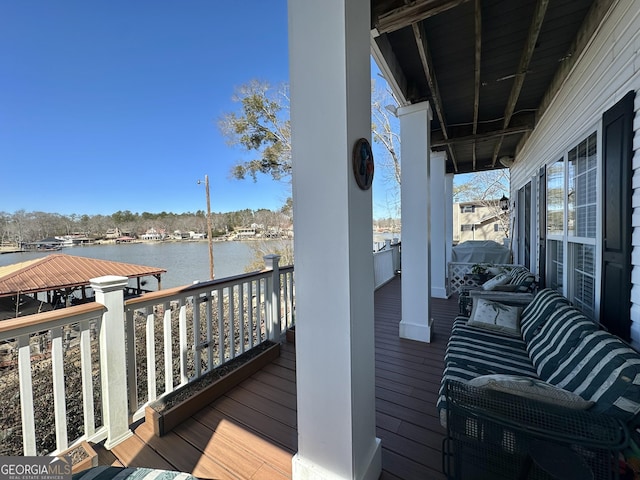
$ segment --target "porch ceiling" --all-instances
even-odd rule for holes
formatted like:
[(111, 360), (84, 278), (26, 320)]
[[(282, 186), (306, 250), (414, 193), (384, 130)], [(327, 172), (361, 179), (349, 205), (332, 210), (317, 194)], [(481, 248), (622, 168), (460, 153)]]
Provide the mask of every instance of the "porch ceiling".
[(504, 167), (499, 160), (503, 157), (517, 158), (518, 146), (533, 129), (614, 0), (414, 0), (371, 0), (373, 47), (374, 55), (402, 106), (429, 100), (433, 109), (432, 144), (434, 150), (447, 151), (447, 173), (463, 173)]

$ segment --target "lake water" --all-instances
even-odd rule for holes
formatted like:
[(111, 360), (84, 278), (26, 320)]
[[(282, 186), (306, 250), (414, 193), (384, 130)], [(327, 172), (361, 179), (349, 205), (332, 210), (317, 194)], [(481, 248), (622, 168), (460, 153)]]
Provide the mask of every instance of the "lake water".
[[(162, 276), (162, 288), (169, 288), (191, 284), (195, 281), (205, 281), (209, 279), (208, 242), (160, 242), (80, 246), (65, 248), (57, 252), (26, 252), (0, 255), (0, 267), (47, 256), (53, 253), (59, 253), (160, 268), (167, 270)], [(259, 244), (261, 248), (271, 246), (282, 249), (283, 240), (263, 240), (259, 242), (247, 241), (213, 242), (215, 279), (217, 279), (245, 273), (247, 267), (255, 261), (254, 247)], [(374, 234), (374, 241), (383, 242), (385, 238), (399, 237), (399, 234)], [(155, 279), (149, 277), (147, 288), (156, 291), (157, 285)]]
[[(168, 288), (190, 284), (196, 281), (205, 281), (209, 279), (208, 242), (166, 242), (107, 245), (76, 246), (63, 249), (57, 252), (27, 252), (0, 255), (0, 266), (3, 266), (47, 256), (53, 253), (60, 253), (166, 269), (168, 273), (162, 274), (162, 288)], [(217, 279), (244, 273), (246, 268), (254, 261), (255, 255), (252, 247), (257, 242), (213, 242), (215, 279)], [(155, 279), (149, 277), (147, 288), (155, 290), (157, 286)], [(276, 245), (281, 244), (281, 240), (266, 240), (259, 243)]]

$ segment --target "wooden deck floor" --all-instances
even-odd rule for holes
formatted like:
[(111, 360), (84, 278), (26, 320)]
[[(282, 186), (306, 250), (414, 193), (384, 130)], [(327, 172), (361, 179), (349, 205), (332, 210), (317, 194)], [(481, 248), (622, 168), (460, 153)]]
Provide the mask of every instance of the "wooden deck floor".
[[(143, 422), (134, 428), (135, 435), (110, 451), (98, 449), (101, 464), (151, 467), (189, 472), (200, 478), (233, 479), (291, 479), (291, 459), (297, 449), (296, 414), (295, 349), (292, 344), (284, 344), (279, 358), (220, 399), (198, 412), (169, 434), (158, 439)], [(398, 325), (400, 318), (400, 280), (397, 278), (376, 292), (375, 301), (377, 435), (382, 441), (383, 479), (442, 479), (441, 464), (441, 443), (445, 432), (439, 423), (435, 406), (443, 365), (444, 351), (458, 305), (455, 299), (444, 300), (433, 299), (432, 315), (435, 320), (432, 344), (423, 344), (398, 338)]]

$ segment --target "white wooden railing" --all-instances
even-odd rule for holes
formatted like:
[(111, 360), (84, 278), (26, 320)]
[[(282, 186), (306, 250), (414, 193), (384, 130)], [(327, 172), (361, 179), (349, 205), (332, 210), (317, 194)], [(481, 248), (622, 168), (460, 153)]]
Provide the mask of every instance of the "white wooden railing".
[(374, 264), (374, 286), (376, 290), (391, 280), (400, 269), (400, 243), (391, 244), (391, 240), (386, 240), (384, 247), (374, 252), (373, 256)]
[[(97, 302), (15, 319), (0, 321), (0, 344), (2, 348), (2, 369), (0, 380), (3, 425), (0, 446), (4, 456), (8, 454), (6, 446), (22, 446), (23, 455), (32, 455), (65, 450), (70, 444), (69, 437), (96, 440), (105, 438), (106, 431), (104, 427), (99, 402), (102, 395), (100, 385), (94, 378), (100, 378), (98, 362), (97, 335), (102, 326), (102, 317), (106, 307)], [(64, 387), (76, 389), (75, 396), (68, 398)], [(55, 439), (52, 445), (42, 438), (43, 432)], [(70, 415), (75, 417), (75, 423), (69, 428), (67, 419)], [(16, 423), (19, 416), (22, 425), (6, 425), (12, 420)]]
[(267, 269), (259, 272), (200, 283), (185, 287), (155, 292), (126, 302), (127, 348), (128, 374), (130, 420), (135, 421), (143, 416), (145, 405), (200, 377), (266, 340), (279, 341), (280, 337), (294, 323), (294, 297), (293, 266), (279, 268), (277, 255), (265, 257)]
[[(97, 302), (0, 322), (0, 452), (4, 455), (56, 454), (83, 440), (98, 442), (104, 440), (107, 449), (131, 435), (129, 428), (131, 422), (141, 417), (144, 405), (199, 377), (266, 340), (279, 341), (281, 335), (295, 322), (295, 290), (292, 266), (280, 268), (278, 255), (265, 256), (265, 270), (248, 274), (150, 293), (124, 301), (123, 291), (127, 283), (125, 277), (103, 277), (92, 280), (91, 286), (96, 293)], [(22, 444), (21, 453), (10, 450), (20, 443), (19, 436)]]

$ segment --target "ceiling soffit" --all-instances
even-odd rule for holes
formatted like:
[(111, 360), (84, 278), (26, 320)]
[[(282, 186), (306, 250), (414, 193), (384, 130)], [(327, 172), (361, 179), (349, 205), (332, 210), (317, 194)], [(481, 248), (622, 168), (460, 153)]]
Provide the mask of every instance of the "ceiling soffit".
[(421, 0), (410, 2), (399, 0), (372, 0), (372, 31), (375, 48), (389, 68), (383, 70), (396, 77), (396, 95), (404, 105), (429, 100), (434, 114), (432, 125), (432, 144), (434, 149), (447, 152), (447, 172), (460, 173), (501, 167), (499, 160), (502, 156), (516, 157), (518, 146), (535, 127), (536, 119), (549, 103), (553, 90), (557, 88), (614, 0)]

